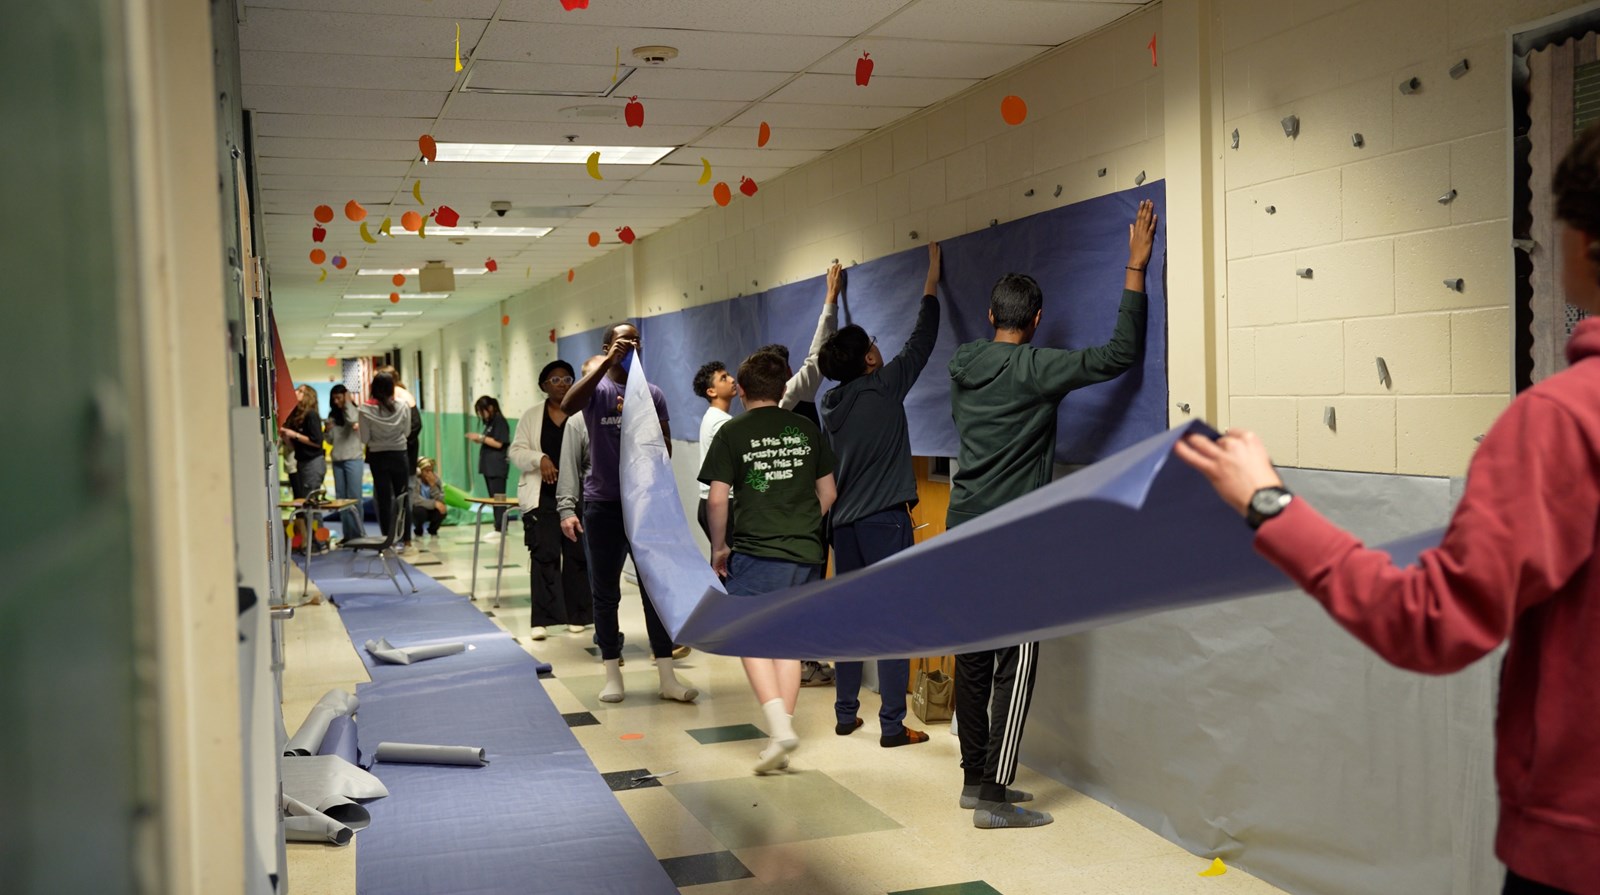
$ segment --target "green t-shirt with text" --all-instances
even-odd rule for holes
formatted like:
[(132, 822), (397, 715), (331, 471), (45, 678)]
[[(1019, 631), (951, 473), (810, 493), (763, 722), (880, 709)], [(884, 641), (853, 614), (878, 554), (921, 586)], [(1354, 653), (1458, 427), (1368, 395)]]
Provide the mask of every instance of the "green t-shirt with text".
[(816, 480), (834, 473), (834, 457), (817, 427), (807, 419), (789, 411), (769, 406), (750, 410), (722, 425), (713, 439), (699, 475), (701, 483), (722, 482), (732, 486), (733, 538), (732, 549), (745, 555), (808, 564), (821, 564), (825, 557), (820, 528), (821, 508), (815, 492)]

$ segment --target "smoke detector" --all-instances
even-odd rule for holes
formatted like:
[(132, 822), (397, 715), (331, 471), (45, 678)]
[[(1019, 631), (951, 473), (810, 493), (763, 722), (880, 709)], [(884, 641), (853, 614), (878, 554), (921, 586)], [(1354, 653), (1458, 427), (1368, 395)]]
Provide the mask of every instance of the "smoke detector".
[(631, 52), (632, 56), (648, 66), (660, 66), (675, 58), (679, 55), (679, 51), (674, 47), (653, 45), (634, 48)]

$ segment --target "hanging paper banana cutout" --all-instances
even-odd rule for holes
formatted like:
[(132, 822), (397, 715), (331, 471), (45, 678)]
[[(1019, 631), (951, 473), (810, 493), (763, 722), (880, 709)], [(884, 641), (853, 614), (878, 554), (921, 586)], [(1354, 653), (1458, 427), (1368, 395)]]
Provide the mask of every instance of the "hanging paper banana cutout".
[(421, 187), (420, 180), (414, 182), (412, 190), (412, 195), (419, 205), (427, 206), (421, 194)]
[(701, 157), (703, 168), (702, 173), (697, 182), (701, 185), (709, 183), (713, 175), (713, 171), (712, 166), (708, 159)]
[(391, 231), (391, 218), (386, 216), (381, 223), (378, 229), (378, 232), (393, 239), (393, 235)]
[(589, 175), (594, 179), (599, 180), (604, 180), (599, 168), (600, 152), (597, 150), (590, 154), (586, 162), (586, 168)]
[(426, 239), (426, 229), (429, 219), (428, 217), (423, 217), (421, 222), (418, 227), (417, 231), (419, 238)]
[(327, 270), (322, 268), (317, 282), (320, 283), (325, 281), (327, 277)]
[(376, 239), (370, 234), (367, 224), (364, 220), (360, 225), (359, 230), (359, 234), (361, 238), (365, 243), (372, 244), (376, 243)]
[(459, 73), (464, 69), (460, 57), (460, 27), (458, 22), (456, 26), (454, 71)]

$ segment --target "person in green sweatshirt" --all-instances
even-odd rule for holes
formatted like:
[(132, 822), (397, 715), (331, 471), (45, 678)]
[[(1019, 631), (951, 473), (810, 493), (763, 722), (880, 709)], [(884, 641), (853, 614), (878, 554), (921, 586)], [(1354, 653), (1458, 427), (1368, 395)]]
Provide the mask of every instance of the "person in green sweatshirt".
[[(1052, 481), (1059, 405), (1068, 392), (1117, 377), (1140, 362), (1148, 312), (1144, 281), (1158, 223), (1151, 201), (1142, 201), (1129, 231), (1129, 254), (1117, 323), (1111, 338), (1104, 346), (1075, 350), (1031, 346), (1043, 313), (1043, 294), (1034, 279), (1021, 274), (1005, 274), (992, 290), (989, 318), (996, 331), (993, 339), (960, 345), (950, 361), (952, 408), (959, 439), (958, 468), (954, 474), (946, 527), (955, 527)], [(956, 655), (956, 712), (964, 777), (960, 807), (973, 809), (976, 828), (1033, 827), (1051, 823), (1052, 816), (1015, 805), (1033, 798), (1031, 794), (1008, 788), (1015, 778), (1019, 749), (1034, 684), (1038, 642), (1008, 648)]]

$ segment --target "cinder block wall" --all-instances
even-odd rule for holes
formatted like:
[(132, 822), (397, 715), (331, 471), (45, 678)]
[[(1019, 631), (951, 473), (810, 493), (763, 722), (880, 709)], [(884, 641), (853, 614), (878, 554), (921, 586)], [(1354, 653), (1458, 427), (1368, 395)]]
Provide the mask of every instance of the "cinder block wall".
[[(1193, 123), (1195, 107), (1205, 107), (1221, 140), (1204, 164), (1211, 206), (1192, 219), (1170, 221), (1169, 241), (1219, 258), (1214, 282), (1198, 271), (1171, 270), (1172, 302), (1206, 304), (1207, 314), (1173, 314), (1172, 393), (1190, 395), (1210, 381), (1217, 406), (1195, 408), (1216, 422), (1257, 428), (1285, 466), (1459, 476), (1481, 434), (1509, 399), (1511, 290), (1506, 29), (1564, 9), (1562, 0), (1167, 0), (882, 132), (765, 183), (756, 197), (705, 211), (553, 280), (404, 349), (424, 351), (424, 367), (443, 370), (443, 410), (460, 413), (459, 363), (467, 361), (475, 393), (497, 394), (513, 414), (538, 398), (533, 376), (555, 354), (550, 329), (564, 335), (628, 315), (661, 313), (819, 275), (832, 260), (865, 260), (1132, 186), (1136, 176), (1165, 177), (1168, 117)], [(1196, 41), (1216, 79), (1167, 85), (1145, 48), (1154, 32), (1161, 47)], [(1029, 102), (1027, 123), (1009, 128), (997, 114), (1000, 98), (1013, 92)], [(1205, 35), (1166, 33), (1165, 20), (1195, 21), (1195, 8), (1210, 27)], [(1292, 113), (1301, 119), (1298, 139), (1286, 139), (1279, 121)], [(1181, 113), (1163, 107), (1176, 92), (1195, 102)], [(1400, 95), (1398, 83), (1415, 75), (1423, 84), (1416, 95)], [(1447, 71), (1464, 57), (1472, 69), (1458, 81)], [(1393, 386), (1380, 385), (1375, 359), (1382, 356)], [(1336, 430), (1323, 425), (1327, 406), (1335, 409)], [(1445, 288), (1446, 278), (1465, 281), (1461, 293)], [(1228, 134), (1238, 128), (1240, 148), (1229, 149)]]

